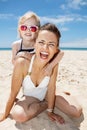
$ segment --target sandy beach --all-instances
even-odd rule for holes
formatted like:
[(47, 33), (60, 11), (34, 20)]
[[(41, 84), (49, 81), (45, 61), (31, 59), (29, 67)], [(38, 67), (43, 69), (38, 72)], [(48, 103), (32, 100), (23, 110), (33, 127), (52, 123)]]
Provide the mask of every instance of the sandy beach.
[[(65, 125), (61, 125), (55, 122), (52, 122), (48, 117), (45, 111), (36, 117), (31, 120), (24, 123), (17, 123), (9, 117), (7, 119), (0, 123), (0, 130), (86, 130), (87, 128), (87, 51), (73, 51), (69, 50), (71, 51), (64, 51), (64, 56), (59, 65), (59, 74), (57, 78), (57, 88), (58, 88), (62, 91), (67, 91), (74, 95), (78, 97), (81, 105), (83, 108), (83, 115), (78, 119), (71, 118), (66, 115), (59, 110), (55, 109), (55, 111), (59, 113), (60, 115), (64, 117), (65, 121)], [(11, 82), (11, 78), (12, 74), (13, 66), (11, 62), (11, 51), (0, 51), (0, 112), (3, 112), (4, 110), (6, 101), (7, 101), (10, 90)]]

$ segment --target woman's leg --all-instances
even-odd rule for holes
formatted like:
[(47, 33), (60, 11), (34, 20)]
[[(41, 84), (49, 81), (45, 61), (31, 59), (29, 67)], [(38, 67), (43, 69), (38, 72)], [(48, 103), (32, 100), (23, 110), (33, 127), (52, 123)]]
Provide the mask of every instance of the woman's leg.
[(33, 118), (39, 114), (47, 108), (47, 102), (45, 101), (39, 101), (38, 99), (31, 97), (25, 96), (21, 99), (23, 100), (18, 101), (15, 105), (12, 111), (12, 114), (11, 114), (13, 118), (14, 119), (19, 122), (24, 122)]
[(68, 115), (72, 117), (80, 117), (80, 116), (82, 113), (82, 109), (75, 97), (72, 96), (67, 93), (61, 93), (60, 95), (56, 95), (56, 97), (55, 106), (61, 110), (63, 112)]

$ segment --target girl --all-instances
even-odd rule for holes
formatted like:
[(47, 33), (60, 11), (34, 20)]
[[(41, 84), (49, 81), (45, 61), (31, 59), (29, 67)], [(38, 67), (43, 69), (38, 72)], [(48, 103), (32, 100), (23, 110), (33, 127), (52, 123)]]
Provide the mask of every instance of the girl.
[(38, 31), (40, 27), (40, 20), (38, 16), (33, 12), (28, 12), (26, 13), (22, 16), (20, 18), (18, 24), (18, 31), (20, 38), (20, 40), (19, 41), (15, 41), (12, 45), (12, 62), (14, 65), (15, 61), (15, 60), (19, 51), (20, 52), (26, 51), (32, 53), (34, 53), (34, 46), (35, 42), (38, 32)]

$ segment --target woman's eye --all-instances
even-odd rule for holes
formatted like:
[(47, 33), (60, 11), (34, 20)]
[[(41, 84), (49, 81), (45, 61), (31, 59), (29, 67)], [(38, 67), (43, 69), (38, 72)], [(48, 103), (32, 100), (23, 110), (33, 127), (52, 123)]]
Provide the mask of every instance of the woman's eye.
[(44, 43), (42, 42), (37, 42), (41, 45), (44, 45)]
[(54, 47), (56, 45), (52, 44), (49, 44), (50, 47)]

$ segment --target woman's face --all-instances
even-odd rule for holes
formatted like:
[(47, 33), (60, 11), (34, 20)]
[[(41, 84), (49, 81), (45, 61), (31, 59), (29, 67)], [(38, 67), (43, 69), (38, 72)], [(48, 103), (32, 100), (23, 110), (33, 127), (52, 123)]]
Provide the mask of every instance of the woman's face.
[(36, 55), (37, 57), (40, 61), (45, 63), (45, 64), (49, 62), (58, 51), (58, 45), (57, 47), (58, 43), (57, 38), (55, 34), (52, 32), (45, 30), (41, 30), (40, 32), (39, 30), (38, 36), (36, 40), (35, 48), (36, 52)]

